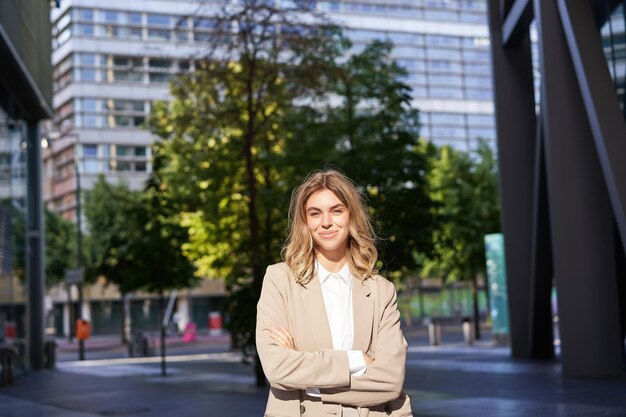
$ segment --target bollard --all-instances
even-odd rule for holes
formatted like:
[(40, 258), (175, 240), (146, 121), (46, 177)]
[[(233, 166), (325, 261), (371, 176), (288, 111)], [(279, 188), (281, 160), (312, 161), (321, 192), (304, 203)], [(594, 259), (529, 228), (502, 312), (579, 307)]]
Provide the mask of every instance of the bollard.
[(440, 345), (441, 341), (441, 328), (440, 324), (436, 324), (431, 322), (429, 323), (428, 324), (428, 328), (429, 342), (431, 346), (436, 346)]
[(18, 352), (14, 346), (6, 345), (0, 345), (0, 386), (6, 385), (10, 385), (13, 383), (14, 367)]
[(44, 343), (44, 363), (45, 367), (51, 369), (55, 368), (57, 360), (56, 350), (57, 346), (57, 342), (54, 340), (46, 340)]
[(464, 340), (467, 345), (471, 345), (473, 344), (475, 339), (475, 335), (474, 328), (472, 322), (468, 320), (464, 320), (463, 323), (463, 330)]
[(209, 313), (209, 334), (212, 335), (221, 335), (222, 333), (222, 319), (220, 314), (218, 311), (214, 311)]
[(128, 357), (147, 357), (152, 354), (149, 341), (147, 336), (143, 332), (135, 331), (131, 334), (131, 339), (128, 343)]

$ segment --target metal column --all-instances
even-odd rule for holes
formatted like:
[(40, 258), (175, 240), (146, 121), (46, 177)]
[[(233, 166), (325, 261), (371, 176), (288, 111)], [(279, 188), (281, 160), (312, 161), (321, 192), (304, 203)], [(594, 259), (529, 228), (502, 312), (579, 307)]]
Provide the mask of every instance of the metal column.
[(538, 28), (542, 79), (542, 110), (546, 147), (546, 159), (553, 255), (560, 321), (561, 347), (564, 373), (573, 376), (599, 376), (622, 375), (623, 369), (619, 322), (613, 212), (587, 116), (562, 27), (556, 0), (534, 0), (535, 16)]
[[(531, 289), (530, 283), (531, 269), (532, 207), (535, 164), (535, 137), (536, 121), (530, 39), (528, 31), (515, 31), (515, 42), (505, 47), (502, 32), (504, 11), (500, 0), (492, 0), (488, 2), (489, 12), (489, 24), (492, 34), (491, 43), (494, 86), (494, 100), (496, 108), (496, 121), (502, 214), (501, 219), (505, 240), (506, 263), (512, 354), (516, 357), (531, 357), (530, 319)], [(510, 8), (513, 2), (507, 1), (505, 7)]]
[(44, 226), (41, 176), (42, 172), (41, 149), (38, 122), (27, 122), (27, 201), (26, 272), (28, 291), (28, 305), (27, 354), (31, 369), (41, 369), (43, 365), (44, 325), (44, 294), (45, 290), (44, 271)]

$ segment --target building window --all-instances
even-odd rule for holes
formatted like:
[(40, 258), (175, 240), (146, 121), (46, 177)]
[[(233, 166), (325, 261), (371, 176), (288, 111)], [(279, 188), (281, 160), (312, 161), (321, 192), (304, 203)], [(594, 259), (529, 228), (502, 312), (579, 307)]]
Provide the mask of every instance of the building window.
[(107, 70), (106, 68), (107, 77), (106, 78), (108, 82), (120, 81), (139, 82), (143, 82), (143, 58), (108, 55), (107, 60)]
[(427, 50), (427, 57), (430, 59), (440, 59), (457, 61), (461, 61), (461, 54), (460, 50), (456, 49), (433, 48), (429, 47)]
[(493, 127), (495, 122), (494, 121), (494, 115), (492, 114), (485, 115), (479, 114), (469, 114), (467, 115), (468, 119), (468, 123), (471, 125), (480, 126), (489, 126)]
[(86, 21), (93, 22), (94, 20), (94, 10), (92, 9), (80, 8), (77, 8), (73, 9), (73, 19), (77, 21)]
[(430, 74), (428, 78), (431, 86), (445, 86), (462, 87), (463, 83), (461, 75), (444, 75)]
[(432, 124), (445, 125), (458, 125), (463, 126), (465, 122), (464, 115), (457, 113), (430, 113), (430, 121)]
[(56, 92), (64, 87), (72, 81), (72, 65), (73, 55), (70, 54), (63, 60), (53, 67), (53, 84), (54, 92)]
[(87, 36), (91, 37), (94, 36), (94, 25), (92, 24), (77, 24), (76, 26), (75, 24), (76, 30), (76, 34), (80, 36)]
[(115, 158), (111, 158), (109, 165), (111, 170), (115, 171), (134, 172), (146, 172), (148, 159), (147, 154), (147, 148), (143, 146), (113, 145), (115, 154)]
[(55, 120), (58, 125), (60, 125), (63, 130), (67, 129), (72, 127), (73, 123), (72, 119), (74, 114), (74, 107), (73, 102), (74, 101), (70, 100), (65, 103), (59, 107), (57, 109), (55, 113)]
[(106, 125), (109, 127), (140, 127), (145, 121), (145, 105), (143, 101), (131, 100), (118, 100), (110, 99), (106, 101)]
[(172, 74), (172, 61), (168, 60), (160, 59), (149, 59), (149, 80), (151, 83), (156, 82), (168, 82)]
[(140, 13), (134, 13), (130, 12), (129, 14), (128, 12), (128, 22), (134, 25), (141, 25), (142, 23), (142, 18)]
[(155, 40), (170, 40), (171, 36), (171, 32), (170, 30), (162, 29), (148, 29), (148, 39)]
[(170, 27), (170, 26), (172, 19), (171, 17), (167, 15), (153, 14), (148, 14), (147, 17), (147, 22), (149, 26), (161, 26)]
[(98, 157), (98, 145), (92, 144), (83, 144), (82, 147), (82, 164), (83, 172), (88, 173), (97, 173), (102, 172), (101, 162)]
[(119, 13), (115, 11), (106, 10), (102, 10), (101, 12), (100, 10), (101, 21), (109, 23), (116, 23), (120, 21), (120, 13)]
[(6, 153), (0, 153), (0, 183), (10, 183), (11, 179), (11, 155)]
[(491, 90), (487, 89), (467, 89), (465, 94), (467, 99), (478, 100), (491, 100), (493, 99), (492, 95)]

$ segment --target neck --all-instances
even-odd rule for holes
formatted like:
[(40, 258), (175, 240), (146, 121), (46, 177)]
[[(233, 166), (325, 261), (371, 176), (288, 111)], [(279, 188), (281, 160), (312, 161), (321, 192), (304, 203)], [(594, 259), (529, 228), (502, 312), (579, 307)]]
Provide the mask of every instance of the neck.
[(322, 266), (328, 271), (332, 273), (337, 273), (344, 266), (347, 261), (347, 255), (345, 250), (341, 251), (330, 253), (319, 251), (317, 252), (316, 257)]

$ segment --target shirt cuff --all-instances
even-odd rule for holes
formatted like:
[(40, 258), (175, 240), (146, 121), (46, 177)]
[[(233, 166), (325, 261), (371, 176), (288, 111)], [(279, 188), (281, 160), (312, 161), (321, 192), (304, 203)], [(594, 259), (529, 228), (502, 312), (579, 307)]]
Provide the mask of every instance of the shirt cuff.
[(367, 368), (364, 357), (363, 352), (359, 350), (347, 350), (349, 364), (349, 368), (351, 376), (359, 376), (364, 374)]
[(308, 396), (315, 397), (321, 397), (321, 394), (319, 389), (317, 388), (307, 388), (305, 391), (305, 392)]

